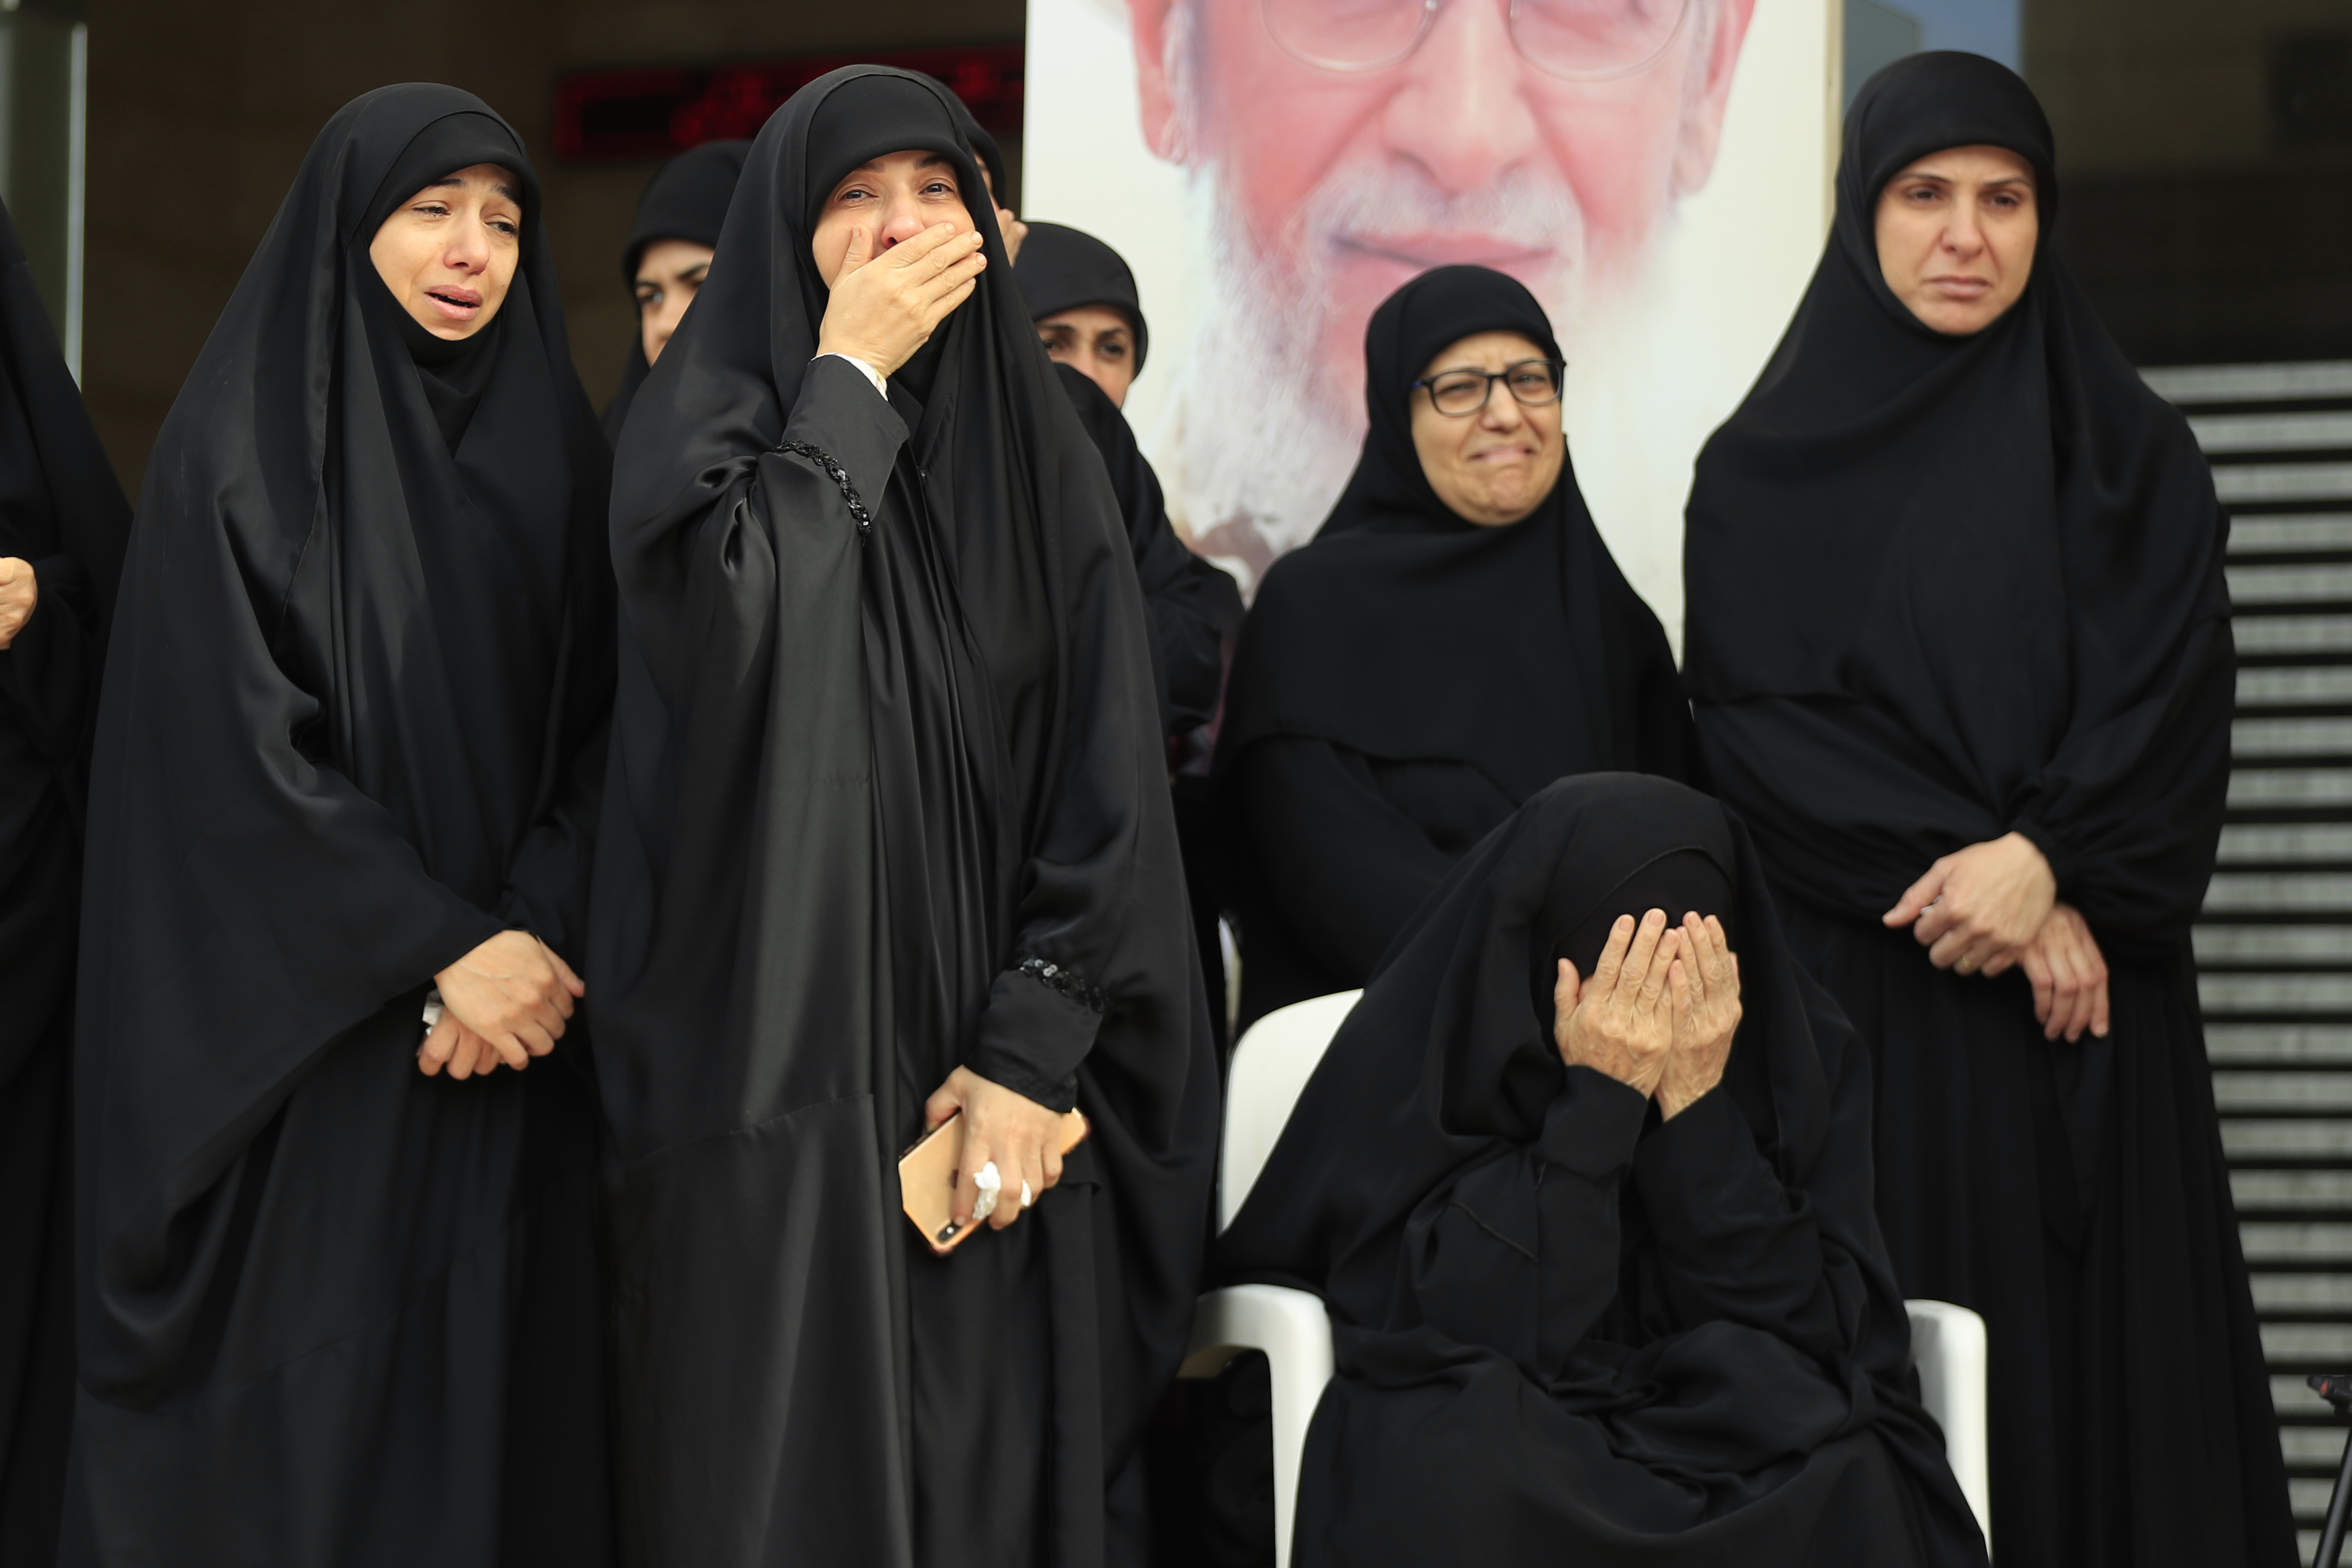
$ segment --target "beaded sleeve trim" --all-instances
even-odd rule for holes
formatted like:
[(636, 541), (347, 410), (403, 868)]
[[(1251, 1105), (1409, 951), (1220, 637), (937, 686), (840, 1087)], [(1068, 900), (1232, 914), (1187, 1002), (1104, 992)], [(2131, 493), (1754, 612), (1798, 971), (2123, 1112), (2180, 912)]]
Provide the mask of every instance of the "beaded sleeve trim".
[(801, 456), (818, 465), (839, 488), (861, 537), (870, 535), (872, 519), (845, 470), (828, 454), (805, 442), (790, 441), (781, 444), (778, 450)]
[(1017, 965), (1017, 972), (1037, 980), (1064, 996), (1085, 1005), (1097, 1014), (1107, 1010), (1108, 995), (1101, 988), (1087, 985), (1078, 973), (1038, 957), (1031, 955)]

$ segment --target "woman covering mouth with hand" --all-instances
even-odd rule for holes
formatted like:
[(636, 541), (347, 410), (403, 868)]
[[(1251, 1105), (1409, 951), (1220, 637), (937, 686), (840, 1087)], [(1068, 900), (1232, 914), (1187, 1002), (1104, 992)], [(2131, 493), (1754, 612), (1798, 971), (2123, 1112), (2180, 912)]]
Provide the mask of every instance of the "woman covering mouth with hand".
[(93, 771), (77, 1071), (80, 1382), (61, 1562), (397, 1565), (607, 1562), (601, 1290), (594, 1250), (593, 1089), (579, 1074), (577, 961), (612, 681), (612, 587), (603, 530), (609, 461), (570, 360), (530, 167), (512, 130), (469, 93), (412, 83), (359, 98), (323, 129), (160, 434), (122, 580)]

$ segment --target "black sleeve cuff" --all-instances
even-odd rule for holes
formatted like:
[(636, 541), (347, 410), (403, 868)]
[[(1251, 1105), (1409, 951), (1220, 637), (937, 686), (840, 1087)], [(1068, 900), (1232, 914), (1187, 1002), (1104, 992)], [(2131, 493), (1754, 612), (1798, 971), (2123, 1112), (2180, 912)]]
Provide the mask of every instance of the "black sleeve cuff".
[(1049, 977), (1034, 972), (1044, 964), (1027, 970), (1018, 967), (998, 974), (981, 1019), (970, 1066), (976, 1074), (1058, 1112), (1075, 1105), (1076, 1068), (1095, 1042), (1103, 1017), (1097, 995), (1074, 981), (1063, 988), (1052, 983), (1068, 973), (1058, 969)]
[(2021, 818), (2012, 824), (2012, 829), (2027, 838), (2040, 849), (2053, 871), (2059, 897), (2066, 898), (2075, 877), (2075, 868), (2073, 858), (2052, 830), (2039, 822), (2027, 818)]
[[(1660, 1237), (1669, 1243), (1698, 1241), (1721, 1232), (1729, 1215), (1785, 1203), (1777, 1180), (1764, 1162), (1750, 1128), (1729, 1094), (1718, 1087), (1699, 1097), (1643, 1141), (1632, 1162), (1645, 1207)], [(1747, 1191), (1746, 1201), (1727, 1205), (1727, 1195)]]
[(909, 437), (905, 421), (854, 365), (836, 356), (825, 355), (811, 363), (779, 448), (796, 443), (817, 448), (842, 468), (869, 512), (879, 507), (899, 449)]
[(1633, 1159), (1650, 1101), (1637, 1090), (1592, 1068), (1580, 1066), (1567, 1068), (1564, 1090), (1549, 1107), (1537, 1152), (1545, 1163), (1598, 1183), (1623, 1171)]

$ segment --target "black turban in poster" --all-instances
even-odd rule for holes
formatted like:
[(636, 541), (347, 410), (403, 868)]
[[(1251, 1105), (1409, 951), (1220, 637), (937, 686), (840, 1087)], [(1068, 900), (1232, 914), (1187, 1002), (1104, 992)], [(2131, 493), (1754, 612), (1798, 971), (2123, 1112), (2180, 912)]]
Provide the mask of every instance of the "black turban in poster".
[(73, 1350), (68, 1115), (73, 984), (88, 759), (109, 619), (130, 521), (129, 509), (91, 425), (5, 207), (0, 207), (0, 553), (33, 566), (37, 607), (0, 658), (0, 1562), (47, 1563), (53, 1560), (71, 1405)]
[(1533, 514), (1507, 527), (1477, 527), (1447, 509), (1424, 475), (1412, 436), (1412, 382), (1448, 344), (1486, 331), (1517, 331), (1556, 360), (1560, 351), (1538, 303), (1516, 279), (1480, 267), (1444, 267), (1409, 282), (1375, 310), (1366, 330), (1368, 432), (1360, 463), (1319, 534), (1268, 572), (1244, 629), (1230, 684), (1217, 763), (1231, 819), (1244, 950), (1244, 1021), (1293, 1000), (1359, 986), (1407, 918), (1463, 853), (1541, 787), (1568, 773), (1619, 769), (1685, 778), (1691, 767), (1688, 716), (1663, 627), (1622, 576), (1593, 523), (1570, 464)]
[[(320, 133), (160, 433), (122, 578), (93, 769), (76, 1070), (80, 1380), (62, 1562), (371, 1565), (596, 1564), (608, 1554), (593, 1099), (580, 1027), (529, 1069), (461, 1082), (418, 1072), (419, 1014), (432, 976), (501, 930), (523, 927), (577, 962), (611, 695), (612, 589), (603, 529), (608, 458), (571, 363), (531, 168), (513, 131), (470, 93), (417, 83), (376, 89), (342, 108)], [(524, 214), (518, 266), (500, 313), (462, 343), (418, 331), (368, 255), (380, 223), (429, 181), (487, 162), (515, 176)]]
[[(1865, 85), (1847, 118), (1832, 238), (1788, 331), (1750, 395), (1700, 454), (1685, 536), (1688, 673), (1705, 761), (1719, 791), (1755, 831), (1798, 951), (1877, 1052), (1880, 1215), (1905, 1292), (1972, 1306), (1990, 1330), (1995, 1555), (2005, 1567), (2288, 1564), (2295, 1550), (2267, 1380), (2224, 1169), (2188, 938), (2212, 868), (2228, 785), (2234, 657), (2223, 564), (2229, 523), (2190, 429), (2125, 360), (2061, 260), (2053, 231), (2063, 212), (2051, 128), (2023, 81), (1981, 57), (1930, 52), (1893, 64)], [(2110, 1037), (2045, 1041), (2021, 973), (1986, 978), (1935, 970), (1908, 931), (1887, 931), (1879, 918), (1937, 858), (2015, 831), (2037, 845), (2109, 963)], [(1950, 337), (1926, 327), (1885, 285), (1874, 218), (1885, 185), (1913, 161), (1949, 147), (2008, 148), (2033, 171), (2040, 240), (2022, 297), (1981, 332)]]
[[(1091, 1564), (1134, 1556), (1135, 1446), (1181, 1351), (1197, 1279), (1215, 1133), (1216, 1077), (1186, 919), (1135, 568), (1103, 466), (1030, 328), (948, 93), (910, 73), (861, 66), (820, 78), (776, 112), (755, 142), (704, 291), (644, 386), (618, 458), (612, 529), (626, 630), (591, 949), (599, 1068), (614, 1135), (622, 1527), (628, 1561), (651, 1564)], [(846, 361), (813, 358), (828, 295), (810, 251), (814, 223), (839, 178), (869, 159), (908, 149), (944, 156), (986, 241), (987, 270), (883, 396)], [(1027, 1216), (936, 1259), (899, 1212), (895, 1160), (923, 1129), (923, 1102), (959, 1065), (1049, 1107), (1083, 1109), (1095, 1131)]]
[[(622, 266), (623, 287), (634, 290), (637, 268), (647, 247), (656, 241), (675, 238), (714, 248), (751, 143), (742, 140), (719, 140), (700, 144), (667, 162), (652, 176), (640, 198)], [(607, 441), (616, 442), (632, 402), (650, 368), (646, 357), (642, 327), (634, 326), (620, 387), (601, 418)]]
[[(1869, 1058), (1834, 1004), (1791, 962), (1748, 837), (1713, 800), (1663, 779), (1603, 773), (1551, 784), (1463, 859), (1404, 933), (1317, 1067), (1244, 1206), (1216, 1244), (1216, 1275), (1315, 1290), (1332, 1314), (1338, 1364), (1307, 1435), (1292, 1562), (1305, 1568), (1421, 1563), (1849, 1568), (1983, 1564), (1983, 1545), (1908, 1377), (1909, 1327), (1873, 1213)], [(1565, 956), (1589, 975), (1613, 919), (1654, 907), (1719, 916), (1738, 956), (1743, 1015), (1723, 1081), (1668, 1121), (1636, 1090), (1588, 1067), (1564, 1068), (1553, 1040), (1555, 959)]]

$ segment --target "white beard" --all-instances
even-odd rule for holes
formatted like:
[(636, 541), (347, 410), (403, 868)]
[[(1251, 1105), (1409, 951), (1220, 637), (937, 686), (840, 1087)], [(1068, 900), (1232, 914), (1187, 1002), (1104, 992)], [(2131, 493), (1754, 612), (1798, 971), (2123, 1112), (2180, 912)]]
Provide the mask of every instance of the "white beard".
[[(1267, 259), (1215, 165), (1204, 158), (1192, 165), (1190, 232), (1206, 240), (1195, 275), (1204, 279), (1198, 326), (1172, 387), (1160, 452), (1181, 521), (1198, 549), (1234, 573), (1250, 595), (1271, 561), (1306, 542), (1319, 530), (1356, 464), (1365, 432), (1360, 364), (1336, 378), (1323, 357), (1336, 306), (1327, 270), (1339, 236), (1452, 231), (1491, 237), (1503, 247), (1549, 250), (1558, 259), (1546, 277), (1528, 279), (1565, 344), (1589, 292), (1582, 212), (1565, 184), (1524, 170), (1466, 195), (1448, 196), (1412, 168), (1356, 161), (1332, 169), (1284, 234), (1287, 258)], [(1345, 336), (1361, 342), (1360, 321)]]

